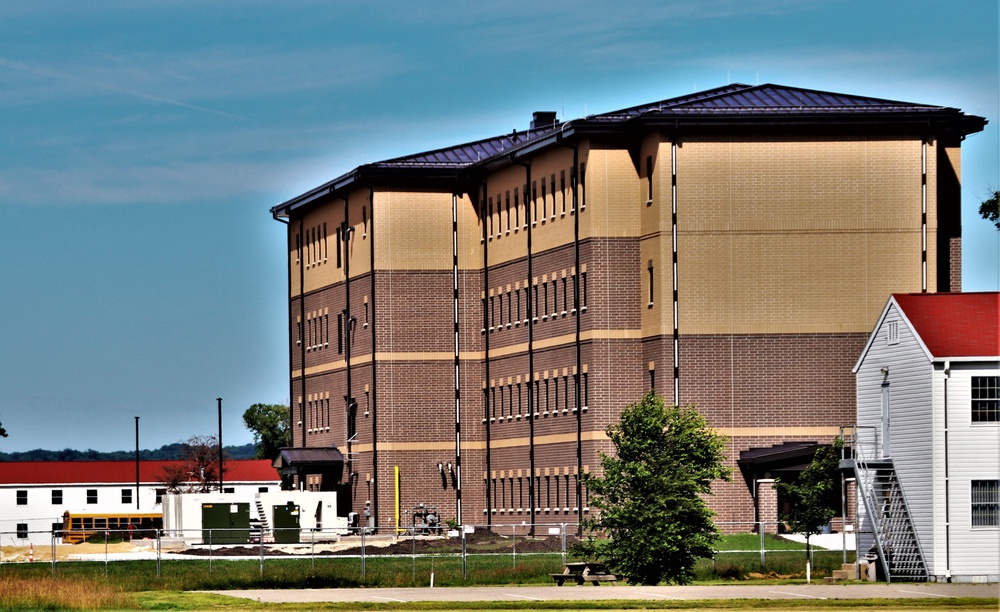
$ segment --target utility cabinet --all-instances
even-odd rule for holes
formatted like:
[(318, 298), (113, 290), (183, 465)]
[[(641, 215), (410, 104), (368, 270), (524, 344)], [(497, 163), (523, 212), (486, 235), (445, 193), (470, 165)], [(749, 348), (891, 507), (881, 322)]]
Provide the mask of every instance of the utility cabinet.
[(203, 542), (207, 544), (244, 544), (249, 541), (250, 529), (250, 503), (204, 503), (202, 507), (202, 518)]
[(292, 502), (289, 502), (283, 505), (276, 505), (272, 506), (272, 510), (274, 533), (274, 543), (292, 544), (300, 542), (300, 507)]

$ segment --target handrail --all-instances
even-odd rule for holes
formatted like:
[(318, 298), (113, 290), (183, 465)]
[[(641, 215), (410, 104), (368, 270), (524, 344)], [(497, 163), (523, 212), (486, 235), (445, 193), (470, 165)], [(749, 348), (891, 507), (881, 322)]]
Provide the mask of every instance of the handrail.
[[(857, 461), (866, 461), (878, 458), (880, 427), (853, 424), (840, 427), (840, 437), (844, 441), (841, 459), (853, 459)], [(847, 455), (849, 448), (853, 456)], [(862, 435), (870, 431), (870, 435)], [(870, 453), (864, 452), (870, 448)]]

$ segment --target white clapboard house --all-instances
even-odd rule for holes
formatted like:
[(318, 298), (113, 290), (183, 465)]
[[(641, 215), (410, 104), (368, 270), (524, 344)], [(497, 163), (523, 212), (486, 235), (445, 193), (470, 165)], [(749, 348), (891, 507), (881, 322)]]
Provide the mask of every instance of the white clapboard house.
[(880, 572), (891, 580), (966, 581), (997, 581), (1000, 577), (1000, 400), (997, 381), (1000, 376), (999, 292), (977, 293), (894, 294), (889, 299), (855, 367), (857, 391), (857, 426), (846, 429), (849, 454), (844, 466), (856, 470), (859, 513), (859, 552), (879, 557)]

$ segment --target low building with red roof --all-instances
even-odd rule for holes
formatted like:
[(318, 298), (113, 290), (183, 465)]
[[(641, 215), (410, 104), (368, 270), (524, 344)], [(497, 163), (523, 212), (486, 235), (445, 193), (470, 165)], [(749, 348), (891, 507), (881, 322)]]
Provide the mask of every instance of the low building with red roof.
[[(65, 513), (95, 515), (111, 517), (162, 515), (162, 502), (168, 488), (166, 475), (172, 469), (183, 468), (186, 464), (181, 461), (138, 461), (138, 480), (134, 461), (41, 461), (37, 462), (0, 462), (0, 546), (16, 545), (20, 546), (50, 544), (54, 533), (61, 530)], [(230, 460), (225, 463), (222, 486), (224, 494), (246, 501), (261, 493), (275, 492), (280, 489), (280, 477), (269, 460)], [(208, 482), (208, 488), (218, 489), (218, 482)], [(190, 485), (200, 485), (193, 473)], [(112, 529), (116, 526), (104, 522), (107, 528)]]
[(1000, 339), (1000, 292), (976, 293), (894, 294), (890, 297), (856, 365), (857, 424), (849, 438), (857, 479), (859, 506), (859, 544), (862, 554), (870, 548), (891, 579), (967, 581), (1000, 581)]

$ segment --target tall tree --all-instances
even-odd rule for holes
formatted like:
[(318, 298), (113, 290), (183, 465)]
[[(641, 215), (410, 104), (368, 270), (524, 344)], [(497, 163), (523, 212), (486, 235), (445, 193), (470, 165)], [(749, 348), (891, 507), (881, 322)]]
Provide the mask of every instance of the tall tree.
[(981, 203), (979, 210), (980, 215), (986, 220), (992, 222), (1000, 231), (1000, 190), (994, 190), (990, 196)]
[(625, 408), (618, 423), (610, 425), (606, 431), (616, 451), (614, 456), (601, 453), (602, 475), (585, 475), (591, 494), (590, 504), (599, 510), (598, 516), (583, 520), (584, 528), (606, 532), (609, 539), (591, 544), (594, 553), (631, 584), (654, 585), (662, 581), (684, 584), (692, 579), (695, 562), (700, 557), (711, 556), (718, 533), (712, 519), (714, 515), (702, 497), (711, 493), (711, 483), (718, 479), (729, 480), (731, 471), (723, 465), (725, 439), (708, 428), (707, 421), (692, 408), (666, 407), (662, 398), (651, 392), (640, 401)]
[[(180, 455), (180, 459), (183, 463), (179, 466), (164, 466), (160, 479), (171, 492), (208, 492), (219, 482), (219, 452), (218, 438), (214, 436), (199, 436), (195, 435), (184, 442)], [(224, 465), (221, 470), (224, 475), (225, 471)], [(227, 459), (224, 453), (223, 460)]]
[(781, 519), (787, 523), (793, 532), (806, 534), (807, 575), (811, 557), (810, 538), (821, 531), (829, 522), (836, 512), (835, 508), (840, 451), (843, 447), (843, 441), (838, 438), (832, 447), (825, 446), (818, 448), (811, 463), (798, 476), (794, 481), (784, 482), (779, 479), (776, 484), (780, 496), (789, 502), (789, 509), (781, 514)]
[(274, 459), (282, 449), (290, 445), (290, 412), (288, 406), (277, 404), (257, 404), (253, 405), (244, 412), (243, 419), (245, 426), (254, 433), (254, 441), (257, 447), (257, 458)]

